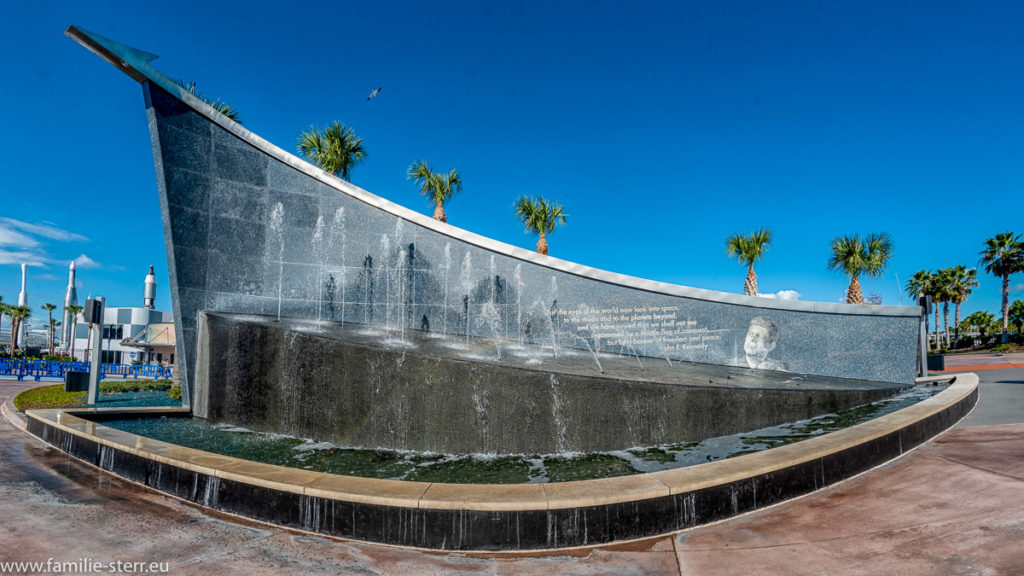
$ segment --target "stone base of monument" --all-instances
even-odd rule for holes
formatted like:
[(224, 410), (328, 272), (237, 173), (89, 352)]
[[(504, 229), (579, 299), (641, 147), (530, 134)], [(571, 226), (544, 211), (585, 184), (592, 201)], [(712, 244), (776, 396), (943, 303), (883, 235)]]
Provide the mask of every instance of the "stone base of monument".
[(685, 468), (633, 476), (551, 484), (499, 485), (464, 485), (355, 478), (250, 462), (170, 444), (102, 426), (102, 419), (111, 417), (176, 415), (185, 411), (179, 408), (29, 410), (27, 430), (56, 448), (94, 466), (181, 499), (214, 509), (317, 534), (413, 547), (450, 550), (523, 550), (592, 545), (663, 534), (739, 515), (820, 489), (896, 458), (957, 423), (976, 405), (978, 380), (974, 374), (960, 374), (946, 390), (911, 407), (850, 428), (762, 452)]
[(906, 385), (689, 363), (613, 354), (599, 354), (546, 342), (513, 346), (487, 339), (347, 324), (202, 312), (199, 324), (199, 345), (193, 412), (197, 417), (257, 430), (332, 442), (339, 445), (446, 453), (539, 454), (606, 451), (703, 440), (831, 413), (891, 396)]

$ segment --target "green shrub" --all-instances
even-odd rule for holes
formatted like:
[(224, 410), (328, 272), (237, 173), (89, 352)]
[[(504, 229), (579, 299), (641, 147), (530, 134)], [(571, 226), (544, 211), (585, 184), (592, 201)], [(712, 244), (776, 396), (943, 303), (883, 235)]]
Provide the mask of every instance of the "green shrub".
[(178, 400), (182, 400), (181, 387), (171, 387), (168, 392), (168, 397), (172, 399)]
[(957, 340), (955, 344), (955, 348), (960, 349), (971, 348), (974, 343), (974, 338), (969, 336), (965, 336)]
[[(87, 392), (64, 392), (63, 383), (26, 390), (14, 398), (15, 407), (21, 410), (54, 408), (78, 406), (86, 406)], [(100, 383), (99, 394), (109, 394), (144, 391), (170, 391), (173, 383), (169, 380), (140, 380), (138, 381), (104, 381)], [(180, 388), (179, 390), (177, 398), (180, 399)]]

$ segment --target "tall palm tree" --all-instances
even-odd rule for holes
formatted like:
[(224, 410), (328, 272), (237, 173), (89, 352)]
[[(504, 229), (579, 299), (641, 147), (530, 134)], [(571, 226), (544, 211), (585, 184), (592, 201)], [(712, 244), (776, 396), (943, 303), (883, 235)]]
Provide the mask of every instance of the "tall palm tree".
[[(931, 284), (933, 280), (933, 273), (926, 270), (921, 270), (916, 272), (908, 281), (905, 287), (906, 293), (912, 298), (917, 299), (921, 297), (930, 295), (931, 291)], [(929, 333), (929, 316), (926, 311), (924, 315), (925, 325), (925, 334)]]
[(27, 306), (8, 306), (7, 311), (8, 315), (12, 318), (11, 339), (10, 355), (13, 359), (18, 343), (18, 334), (22, 322), (31, 316), (31, 309)]
[(429, 201), (435, 208), (433, 219), (446, 223), (447, 219), (444, 207), (454, 194), (462, 191), (462, 179), (456, 170), (451, 170), (446, 174), (433, 172), (431, 165), (427, 161), (420, 159), (410, 166), (407, 173), (409, 179), (420, 184), (420, 193), (427, 197)]
[(56, 355), (53, 349), (53, 342), (55, 338), (55, 332), (56, 328), (61, 326), (63, 323), (54, 318), (50, 318), (49, 323), (50, 332), (51, 338), (51, 346), (50, 355)]
[(962, 265), (958, 265), (951, 269), (950, 280), (951, 300), (955, 305), (955, 317), (954, 324), (956, 331), (955, 340), (959, 340), (960, 336), (961, 306), (972, 292), (979, 284), (976, 278), (977, 274), (977, 270), (973, 268), (969, 269)]
[(236, 122), (242, 124), (239, 111), (228, 103), (218, 100), (212, 100), (204, 96), (197, 88), (195, 82), (187, 83), (181, 79), (177, 79), (176, 83), (192, 95), (198, 98), (231, 120)]
[(935, 305), (934, 309), (935, 315), (935, 341), (937, 347), (942, 345), (944, 331), (943, 333), (940, 329), (940, 309), (945, 308), (946, 324), (946, 331), (948, 334), (948, 305), (950, 292), (949, 291), (949, 280), (948, 269), (939, 269), (933, 276), (932, 281), (929, 287), (929, 294), (932, 298)]
[[(9, 305), (4, 304), (2, 300), (2, 297), (0, 297), (0, 328), (2, 328), (2, 318), (4, 314), (7, 314), (9, 306)], [(3, 331), (1, 330), (0, 330), (1, 333)]]
[(986, 272), (993, 274), (1002, 278), (1002, 343), (1008, 342), (1009, 275), (1024, 271), (1024, 244), (1021, 240), (1021, 235), (1015, 235), (1010, 231), (998, 234), (993, 238), (985, 239), (986, 247), (980, 254), (979, 265), (984, 266)]
[(303, 155), (326, 171), (345, 180), (349, 180), (352, 168), (367, 157), (362, 138), (356, 135), (350, 127), (336, 121), (322, 131), (318, 131), (315, 127), (311, 127), (309, 131), (300, 133), (298, 149)]
[(862, 242), (859, 235), (845, 236), (840, 236), (833, 239), (831, 247), (832, 255), (828, 262), (828, 269), (839, 271), (850, 277), (851, 281), (847, 293), (847, 302), (853, 304), (863, 304), (864, 300), (859, 278), (862, 274), (871, 277), (880, 277), (892, 255), (893, 245), (890, 236), (885, 233), (867, 235)]
[(48, 336), (49, 354), (53, 355), (53, 343), (54, 339), (53, 326), (54, 320), (51, 313), (58, 307), (54, 304), (50, 303), (44, 303), (40, 308), (48, 313), (48, 321), (47, 325), (49, 329)]
[(757, 276), (754, 270), (754, 263), (764, 256), (772, 239), (772, 232), (765, 227), (748, 235), (734, 234), (728, 237), (726, 241), (726, 250), (728, 255), (738, 261), (749, 265), (744, 285), (744, 295), (758, 296)]
[(537, 233), (539, 237), (536, 248), (537, 253), (548, 255), (548, 246), (545, 235), (552, 234), (558, 224), (565, 224), (568, 215), (564, 213), (564, 207), (558, 203), (542, 198), (531, 198), (524, 195), (517, 202), (515, 206), (515, 212), (517, 216), (524, 225), (527, 232)]
[(76, 338), (75, 334), (77, 325), (78, 314), (84, 310), (84, 306), (78, 305), (68, 305), (64, 307), (64, 311), (70, 313), (72, 324), (72, 328), (69, 334), (69, 337), (71, 341), (71, 345), (70, 352), (73, 359), (75, 358), (74, 352), (75, 350), (75, 342)]

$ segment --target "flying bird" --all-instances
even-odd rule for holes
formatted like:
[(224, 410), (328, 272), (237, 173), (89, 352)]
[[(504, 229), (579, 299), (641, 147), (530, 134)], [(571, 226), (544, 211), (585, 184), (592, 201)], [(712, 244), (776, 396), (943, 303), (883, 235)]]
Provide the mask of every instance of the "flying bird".
[(368, 101), (374, 98), (381, 92), (382, 88), (383, 87), (378, 87), (378, 88), (372, 91), (369, 95), (366, 100)]

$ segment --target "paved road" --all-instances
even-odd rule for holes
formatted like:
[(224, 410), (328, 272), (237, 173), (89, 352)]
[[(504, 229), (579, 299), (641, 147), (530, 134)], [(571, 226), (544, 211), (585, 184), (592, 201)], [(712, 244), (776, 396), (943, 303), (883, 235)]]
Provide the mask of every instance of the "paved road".
[[(738, 575), (906, 574), (911, 575), (1024, 575), (1024, 369), (984, 371), (980, 405), (961, 425), (896, 462), (810, 496), (715, 525), (623, 545), (536, 554), (461, 554), (424, 552), (307, 536), (202, 510), (92, 469), (54, 450), (0, 421), (0, 562), (88, 559), (104, 563), (122, 560), (169, 563), (171, 574), (350, 574), (357, 575), (450, 574), (624, 575), (669, 574), (689, 576)], [(0, 401), (33, 384), (0, 380)]]
[(1011, 368), (976, 371), (980, 381), (980, 395), (978, 407), (961, 422), (959, 426), (986, 426), (1019, 423), (1024, 422), (1024, 368)]

